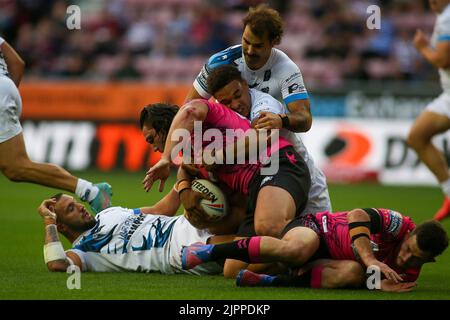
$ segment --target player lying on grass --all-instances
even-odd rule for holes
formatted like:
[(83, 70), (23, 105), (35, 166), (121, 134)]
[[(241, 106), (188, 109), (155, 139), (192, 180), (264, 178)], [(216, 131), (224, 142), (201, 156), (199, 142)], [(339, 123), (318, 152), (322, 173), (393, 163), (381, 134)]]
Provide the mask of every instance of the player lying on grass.
[(61, 167), (47, 163), (37, 163), (30, 160), (27, 154), (21, 125), (19, 120), (22, 109), (22, 101), (18, 89), (20, 83), (23, 75), (25, 65), (23, 61), (17, 53), (4, 39), (0, 37), (0, 171), (10, 180), (16, 182), (28, 182), (69, 191), (74, 193), (82, 199), (90, 204), (91, 208), (96, 212), (103, 210), (111, 205), (112, 190), (110, 185), (106, 183), (92, 184), (91, 182), (75, 177)]
[[(189, 223), (184, 216), (174, 216), (180, 204), (177, 193), (173, 191), (153, 206), (133, 210), (120, 207), (112, 207), (102, 211), (94, 217), (87, 212), (82, 204), (78, 203), (69, 195), (59, 194), (50, 199), (43, 201), (38, 210), (44, 221), (45, 229), (44, 259), (49, 271), (66, 271), (69, 265), (77, 265), (82, 271), (103, 272), (111, 272), (132, 271), (137, 272), (186, 273), (181, 267), (181, 260), (180, 255), (182, 247), (198, 242), (209, 243), (215, 243), (232, 240), (233, 236), (214, 236), (205, 230), (198, 230)], [(222, 267), (217, 263), (213, 262), (192, 270), (187, 273), (195, 274), (217, 274), (222, 272)], [(64, 235), (73, 245), (71, 249), (65, 252), (59, 239), (58, 232)]]
[(242, 269), (237, 278), (237, 285), (242, 286), (289, 286), (327, 288), (362, 287), (365, 282), (365, 267), (377, 266), (384, 277), (381, 283), (382, 289), (388, 291), (407, 291), (412, 289), (424, 263), (435, 262), (434, 258), (442, 253), (448, 246), (448, 236), (441, 224), (435, 221), (425, 222), (416, 227), (412, 219), (390, 209), (356, 209), (348, 212), (311, 214), (298, 217), (286, 226), (282, 239), (267, 237), (253, 237), (219, 245), (197, 245), (184, 248), (182, 252), (183, 268), (188, 269), (201, 264), (219, 259), (236, 259), (250, 263), (280, 262), (292, 268), (301, 268), (298, 274), (273, 276), (258, 274)]

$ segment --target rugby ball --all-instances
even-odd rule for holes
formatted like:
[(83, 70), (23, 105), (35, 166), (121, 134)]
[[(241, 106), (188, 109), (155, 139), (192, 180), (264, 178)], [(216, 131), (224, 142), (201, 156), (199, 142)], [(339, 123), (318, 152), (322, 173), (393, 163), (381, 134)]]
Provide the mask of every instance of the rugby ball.
[(211, 221), (217, 221), (224, 217), (227, 213), (228, 208), (225, 195), (220, 188), (211, 182), (207, 180), (203, 179), (197, 179), (192, 181), (192, 190), (201, 193), (208, 195), (212, 200), (202, 199), (201, 202), (201, 206), (211, 219)]

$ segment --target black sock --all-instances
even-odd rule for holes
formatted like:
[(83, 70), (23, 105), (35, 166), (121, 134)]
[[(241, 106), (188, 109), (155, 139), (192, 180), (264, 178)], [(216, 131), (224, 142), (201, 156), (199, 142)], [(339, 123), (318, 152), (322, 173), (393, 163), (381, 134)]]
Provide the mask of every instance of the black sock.
[(301, 275), (279, 275), (275, 277), (271, 284), (271, 286), (280, 287), (310, 287), (311, 279), (311, 271), (308, 271)]
[(251, 238), (246, 238), (228, 243), (218, 244), (213, 247), (211, 254), (211, 260), (224, 259), (229, 259), (227, 258), (239, 260), (250, 263), (250, 259), (248, 249)]

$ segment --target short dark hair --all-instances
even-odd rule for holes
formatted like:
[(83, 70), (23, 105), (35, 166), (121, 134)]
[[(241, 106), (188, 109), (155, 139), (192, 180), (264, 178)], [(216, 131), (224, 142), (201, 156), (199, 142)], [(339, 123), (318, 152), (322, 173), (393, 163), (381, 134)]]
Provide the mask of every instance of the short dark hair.
[(275, 40), (280, 41), (283, 35), (283, 22), (281, 17), (279, 13), (274, 9), (270, 8), (266, 5), (262, 4), (254, 8), (250, 8), (248, 14), (244, 17), (243, 22), (244, 29), (248, 25), (253, 33), (257, 36), (262, 38), (267, 33), (269, 41), (271, 42)]
[(441, 254), (448, 246), (449, 239), (446, 231), (440, 223), (434, 220), (429, 220), (419, 225), (412, 231), (411, 235), (417, 235), (417, 244), (420, 250), (432, 255), (433, 258)]
[(224, 65), (213, 69), (208, 76), (207, 81), (207, 88), (209, 93), (213, 95), (218, 91), (227, 85), (234, 80), (243, 81), (243, 79), (240, 72), (235, 66), (231, 65)]
[(63, 193), (58, 193), (54, 195), (50, 198), (53, 199), (56, 201), (60, 201), (59, 200), (63, 195)]
[(156, 133), (165, 137), (169, 130), (172, 122), (179, 109), (177, 105), (166, 103), (157, 103), (153, 104), (150, 104), (144, 107), (141, 112), (140, 117), (140, 128), (142, 129), (144, 125), (147, 125), (154, 129), (155, 129)]

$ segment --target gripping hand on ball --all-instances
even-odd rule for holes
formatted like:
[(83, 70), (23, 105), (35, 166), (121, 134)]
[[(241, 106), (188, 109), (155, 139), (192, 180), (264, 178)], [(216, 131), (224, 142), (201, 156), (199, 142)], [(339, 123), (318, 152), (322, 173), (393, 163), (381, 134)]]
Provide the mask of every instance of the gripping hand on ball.
[(189, 222), (195, 227), (199, 229), (205, 229), (209, 223), (209, 217), (207, 213), (203, 209), (201, 205), (201, 200), (206, 199), (211, 201), (210, 197), (205, 194), (194, 191), (191, 189), (186, 189), (181, 192), (180, 196), (180, 200), (186, 210), (185, 215)]

